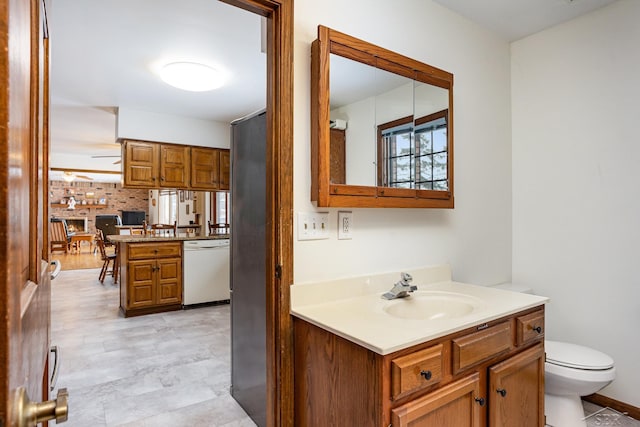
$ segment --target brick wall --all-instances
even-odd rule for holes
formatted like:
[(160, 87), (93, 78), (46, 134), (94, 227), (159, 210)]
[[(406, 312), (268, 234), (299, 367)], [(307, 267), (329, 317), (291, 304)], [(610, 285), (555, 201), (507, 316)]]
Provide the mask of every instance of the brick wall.
[[(148, 220), (149, 197), (148, 189), (125, 189), (119, 184), (76, 181), (70, 183), (63, 181), (50, 181), (50, 203), (54, 205), (73, 196), (76, 201), (75, 210), (70, 210), (64, 207), (50, 207), (50, 216), (63, 218), (87, 216), (88, 220), (88, 232), (95, 233), (95, 215), (116, 214), (122, 216), (121, 210), (145, 211)], [(101, 199), (105, 199), (107, 208), (98, 208), (89, 204), (83, 205), (82, 201), (98, 203)]]

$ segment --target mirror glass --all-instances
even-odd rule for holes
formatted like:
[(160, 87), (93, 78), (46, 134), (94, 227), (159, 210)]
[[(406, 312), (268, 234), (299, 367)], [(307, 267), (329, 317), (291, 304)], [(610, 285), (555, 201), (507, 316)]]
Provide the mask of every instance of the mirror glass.
[(445, 191), (449, 190), (447, 170), (449, 91), (444, 88), (419, 81), (379, 68), (331, 53), (329, 87), (331, 140), (330, 159), (331, 168), (330, 177), (331, 184), (339, 184), (420, 189)]

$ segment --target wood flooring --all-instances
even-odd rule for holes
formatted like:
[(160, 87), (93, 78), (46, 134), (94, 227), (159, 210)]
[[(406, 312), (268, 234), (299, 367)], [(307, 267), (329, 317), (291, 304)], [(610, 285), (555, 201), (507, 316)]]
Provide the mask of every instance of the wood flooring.
[(72, 252), (66, 253), (57, 251), (51, 254), (52, 259), (61, 261), (61, 270), (63, 271), (85, 269), (90, 269), (101, 268), (103, 262), (99, 253), (97, 251), (94, 255), (88, 248), (82, 248), (85, 250), (81, 252)]
[(61, 361), (57, 387), (66, 387), (69, 392), (69, 418), (64, 427), (111, 426), (171, 426), (254, 427), (255, 425), (229, 393), (230, 381), (230, 314), (229, 305), (216, 306), (127, 318), (118, 315), (119, 288), (109, 275), (102, 285), (98, 280), (99, 269), (85, 269), (72, 271), (62, 271), (52, 282), (52, 322), (51, 341), (61, 350)]

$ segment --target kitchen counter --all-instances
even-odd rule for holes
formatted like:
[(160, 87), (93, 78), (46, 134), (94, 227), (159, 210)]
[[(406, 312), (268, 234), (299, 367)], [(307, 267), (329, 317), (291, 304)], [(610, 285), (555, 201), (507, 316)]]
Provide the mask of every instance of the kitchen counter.
[[(395, 273), (310, 284), (294, 284), (291, 288), (291, 314), (379, 354), (384, 355), (455, 332), (531, 308), (545, 304), (549, 298), (451, 281), (451, 273), (448, 265), (408, 271), (413, 277), (413, 284), (419, 287), (411, 296), (427, 291), (431, 295), (442, 295), (461, 294), (474, 304), (474, 310), (458, 317), (422, 318), (406, 318), (390, 314), (386, 310), (392, 305), (405, 304), (408, 312), (412, 309), (412, 297), (390, 300), (381, 299), (381, 294), (388, 291), (399, 278), (399, 274)], [(396, 312), (403, 312), (403, 308), (397, 307)]]
[(178, 236), (154, 236), (132, 235), (111, 235), (107, 236), (107, 240), (116, 243), (138, 243), (161, 242), (196, 240), (206, 240), (227, 239), (231, 238), (229, 234), (211, 235), (189, 236), (185, 233), (185, 234), (178, 233)]

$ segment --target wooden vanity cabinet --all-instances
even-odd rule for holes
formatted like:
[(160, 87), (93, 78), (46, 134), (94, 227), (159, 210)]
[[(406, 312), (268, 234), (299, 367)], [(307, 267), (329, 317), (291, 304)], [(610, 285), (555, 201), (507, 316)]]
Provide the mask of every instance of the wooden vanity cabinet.
[(151, 313), (181, 309), (182, 305), (182, 242), (158, 242), (156, 243), (120, 243), (121, 259), (122, 267), (121, 272), (122, 276), (120, 292), (120, 309), (125, 317)]
[[(295, 366), (295, 426), (330, 425), (334, 426), (451, 427), (544, 427), (544, 331), (540, 324), (544, 317), (544, 307), (540, 306), (383, 356), (298, 318), (294, 318)], [(522, 323), (536, 333), (519, 342), (517, 331)]]

